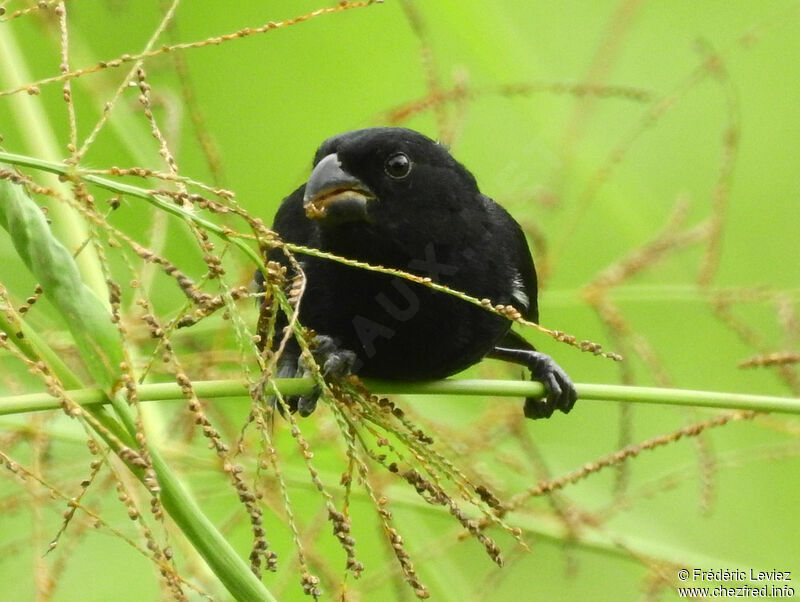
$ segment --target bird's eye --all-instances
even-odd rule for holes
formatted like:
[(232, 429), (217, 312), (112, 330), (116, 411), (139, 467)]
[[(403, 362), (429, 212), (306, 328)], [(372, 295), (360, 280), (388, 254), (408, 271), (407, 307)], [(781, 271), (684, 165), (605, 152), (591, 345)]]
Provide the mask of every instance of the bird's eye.
[(407, 155), (401, 152), (398, 152), (388, 157), (385, 163), (385, 172), (391, 177), (397, 179), (404, 178), (410, 173), (412, 165), (411, 161)]

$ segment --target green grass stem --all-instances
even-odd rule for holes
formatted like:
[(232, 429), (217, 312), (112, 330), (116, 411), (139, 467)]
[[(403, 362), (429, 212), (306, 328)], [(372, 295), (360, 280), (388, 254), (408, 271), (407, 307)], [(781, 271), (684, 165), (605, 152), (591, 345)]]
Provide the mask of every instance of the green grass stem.
[[(760, 411), (800, 415), (800, 398), (678, 389), (595, 384), (576, 384), (580, 400), (682, 406)], [(364, 381), (372, 392), (379, 395), (399, 394), (408, 395), (450, 395), (523, 398), (529, 396), (537, 397), (543, 395), (543, 386), (538, 382), (515, 380), (447, 379), (438, 381), (418, 382)], [(58, 407), (58, 401), (46, 393), (35, 393), (0, 398), (0, 415), (5, 415), (50, 410)], [(238, 380), (193, 381), (193, 387), (199, 398), (249, 398), (247, 384)], [(175, 383), (139, 384), (138, 395), (140, 401), (163, 401), (184, 399), (179, 385)], [(279, 378), (274, 380), (275, 385), (284, 396), (309, 393), (314, 386), (311, 378)], [(98, 389), (85, 388), (67, 392), (69, 397), (84, 407), (108, 403), (105, 394)]]

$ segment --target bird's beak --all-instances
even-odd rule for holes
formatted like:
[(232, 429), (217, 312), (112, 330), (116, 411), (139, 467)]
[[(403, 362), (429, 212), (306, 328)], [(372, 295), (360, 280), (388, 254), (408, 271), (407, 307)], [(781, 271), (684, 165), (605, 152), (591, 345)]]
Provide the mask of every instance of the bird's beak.
[(349, 221), (368, 220), (367, 207), (368, 203), (375, 198), (374, 194), (362, 181), (343, 170), (338, 157), (335, 153), (327, 156), (320, 160), (314, 168), (305, 186), (304, 205), (306, 216), (310, 219), (329, 221), (333, 223), (339, 223)]

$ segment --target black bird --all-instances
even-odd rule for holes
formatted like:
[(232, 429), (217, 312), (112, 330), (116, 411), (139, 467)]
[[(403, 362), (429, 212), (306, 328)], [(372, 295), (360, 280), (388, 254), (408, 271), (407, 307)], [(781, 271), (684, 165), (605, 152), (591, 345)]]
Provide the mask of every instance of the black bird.
[[(536, 271), (521, 227), (503, 208), (481, 193), (472, 174), (452, 157), (446, 147), (417, 132), (401, 128), (371, 128), (344, 133), (326, 140), (316, 152), (310, 178), (281, 203), (272, 227), (284, 241), (304, 245), (371, 264), (406, 271), (495, 304), (511, 305), (528, 319), (538, 322)], [(296, 255), (307, 278), (298, 320), (318, 334), (315, 357), (325, 373), (342, 374), (352, 370), (365, 377), (413, 381), (445, 378), (489, 356), (528, 366), (534, 379), (546, 385), (545, 399), (527, 398), (523, 413), (530, 418), (549, 417), (556, 408), (569, 413), (578, 396), (568, 375), (548, 356), (539, 352), (523, 338), (510, 330), (511, 321), (453, 296), (395, 276), (383, 274), (308, 255)], [(279, 361), (280, 377), (304, 373), (297, 343), (292, 340)], [(314, 409), (317, 396), (289, 400), (291, 409), (308, 416)], [(279, 248), (268, 257), (290, 267)], [(257, 271), (256, 282), (263, 287), (263, 275)]]

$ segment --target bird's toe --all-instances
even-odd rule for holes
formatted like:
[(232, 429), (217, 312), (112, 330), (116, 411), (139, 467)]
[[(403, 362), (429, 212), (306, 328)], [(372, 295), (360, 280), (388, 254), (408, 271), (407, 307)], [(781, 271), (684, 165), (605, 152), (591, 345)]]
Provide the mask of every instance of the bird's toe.
[(542, 383), (545, 388), (545, 399), (527, 398), (524, 409), (526, 417), (534, 419), (550, 417), (556, 408), (567, 414), (573, 408), (577, 398), (577, 392), (570, 378), (566, 373), (552, 358), (543, 353), (536, 352), (529, 365), (533, 379)]
[(303, 417), (306, 417), (312, 414), (316, 408), (319, 398), (321, 394), (321, 390), (319, 386), (315, 386), (311, 393), (307, 395), (298, 396), (291, 399), (289, 405), (293, 412), (296, 410), (299, 415)]
[(348, 375), (352, 373), (357, 360), (356, 354), (350, 350), (338, 349), (327, 354), (322, 363), (322, 373), (324, 377), (340, 378)]
[(526, 418), (535, 420), (539, 419), (548, 418), (552, 415), (556, 407), (546, 399), (528, 397), (525, 400), (523, 411)]

